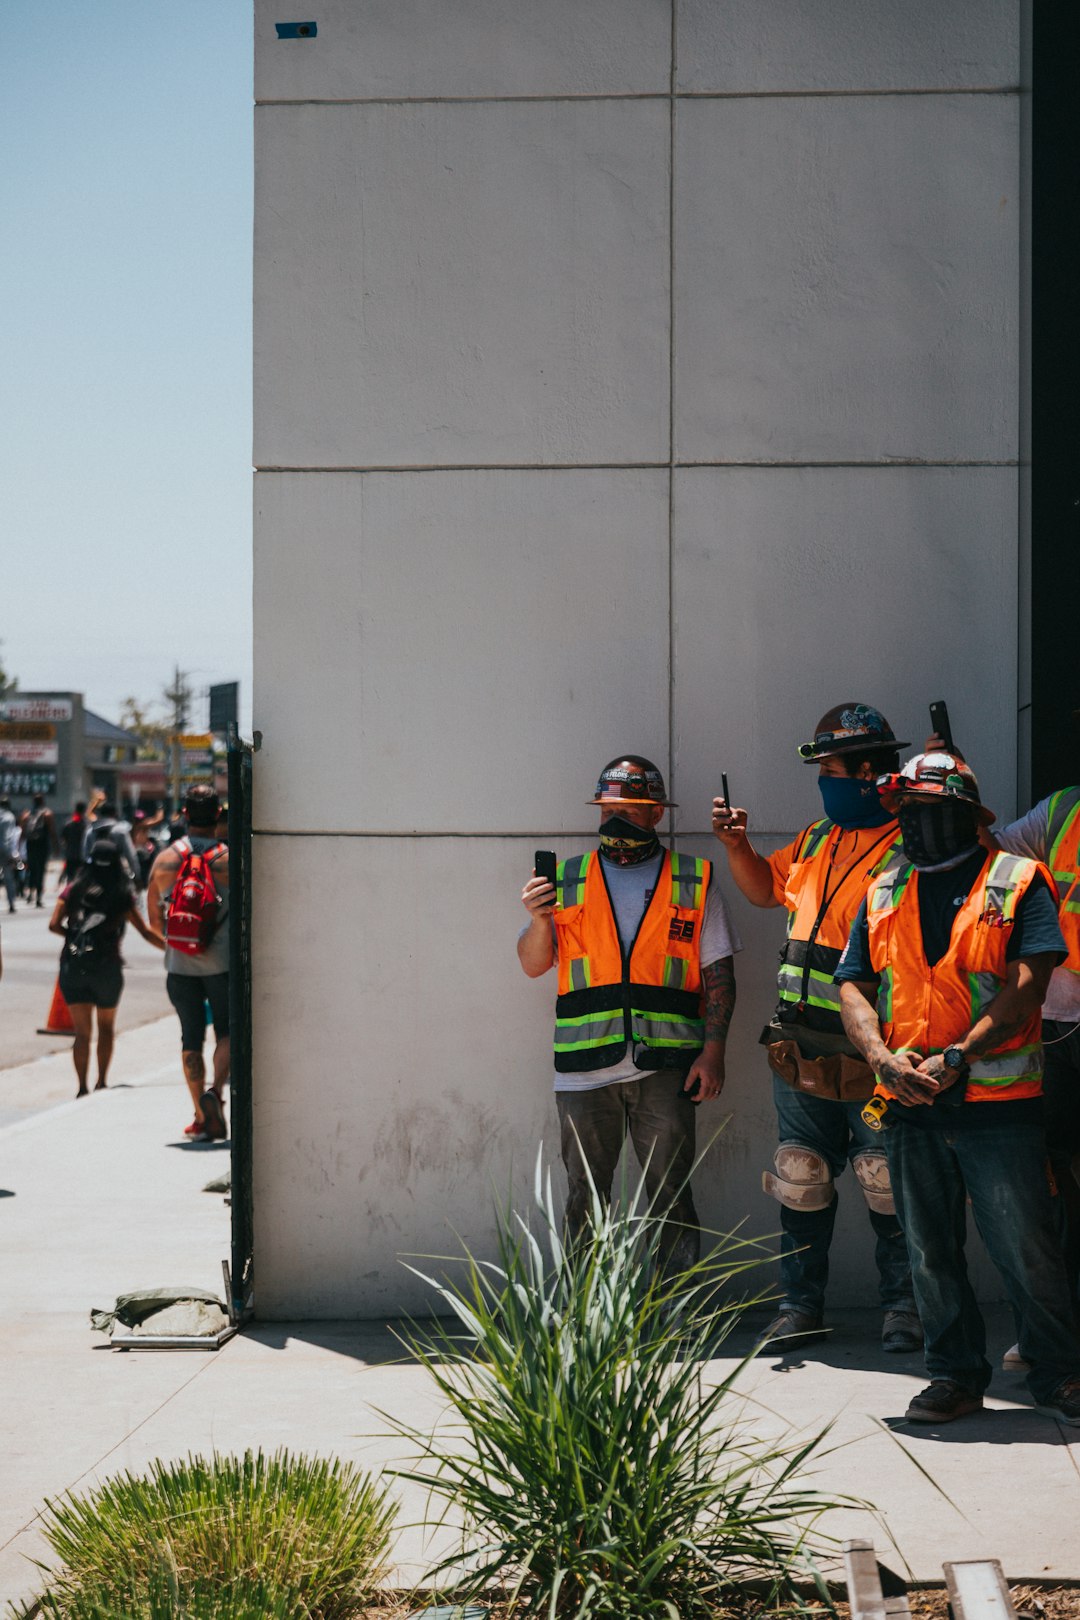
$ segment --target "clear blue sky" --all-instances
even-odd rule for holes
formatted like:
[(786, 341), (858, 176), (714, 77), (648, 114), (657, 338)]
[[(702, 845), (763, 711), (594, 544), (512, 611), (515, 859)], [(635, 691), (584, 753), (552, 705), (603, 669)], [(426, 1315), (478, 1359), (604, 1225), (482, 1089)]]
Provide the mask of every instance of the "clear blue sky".
[(126, 695), (155, 700), (177, 662), (198, 686), (239, 677), (245, 715), (251, 700), (251, 7), (240, 0), (0, 0), (0, 207), (4, 244), (0, 259), (0, 522), (3, 526), (0, 657), (24, 689), (79, 689), (93, 708), (114, 719)]

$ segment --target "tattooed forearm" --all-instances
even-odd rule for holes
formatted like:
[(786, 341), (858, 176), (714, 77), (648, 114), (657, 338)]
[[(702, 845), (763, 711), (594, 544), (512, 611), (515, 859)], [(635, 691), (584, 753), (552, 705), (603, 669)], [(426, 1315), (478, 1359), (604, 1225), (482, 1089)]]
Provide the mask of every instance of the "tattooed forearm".
[(994, 1054), (1007, 1041), (1022, 1030), (1042, 1004), (1051, 971), (1056, 959), (1047, 953), (1041, 953), (1029, 958), (1021, 958), (1008, 965), (1006, 982), (962, 1041), (967, 1060)]
[(965, 1044), (965, 1055), (968, 1060), (997, 1052), (1006, 1041), (1023, 1029), (1030, 1016), (1028, 1012), (1010, 1017), (996, 1014), (992, 1003), (986, 1014), (975, 1026), (976, 1033), (969, 1034)]
[(705, 1002), (705, 1042), (724, 1042), (727, 1036), (736, 1000), (736, 989), (733, 959), (723, 958), (705, 966), (702, 971)]

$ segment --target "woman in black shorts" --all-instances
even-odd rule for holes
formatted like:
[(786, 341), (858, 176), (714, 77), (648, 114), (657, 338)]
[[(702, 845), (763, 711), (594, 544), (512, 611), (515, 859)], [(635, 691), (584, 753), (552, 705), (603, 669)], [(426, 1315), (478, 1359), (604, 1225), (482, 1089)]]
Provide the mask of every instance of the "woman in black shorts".
[(64, 937), (58, 984), (70, 1011), (75, 1028), (74, 1055), (79, 1097), (86, 1096), (94, 1013), (97, 1008), (97, 1090), (105, 1089), (113, 1049), (116, 1012), (123, 987), (122, 937), (128, 921), (151, 944), (163, 949), (137, 910), (135, 888), (121, 860), (119, 848), (110, 838), (96, 840), (88, 864), (62, 892), (50, 922), (50, 930)]

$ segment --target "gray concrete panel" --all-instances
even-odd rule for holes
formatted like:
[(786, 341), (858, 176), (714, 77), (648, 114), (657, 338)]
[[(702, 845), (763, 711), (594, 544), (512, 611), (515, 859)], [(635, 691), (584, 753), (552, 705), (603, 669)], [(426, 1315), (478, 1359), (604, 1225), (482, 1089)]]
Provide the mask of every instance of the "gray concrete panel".
[(851, 698), (881, 707), (899, 736), (920, 748), (929, 728), (927, 704), (938, 697), (948, 701), (955, 736), (979, 777), (984, 799), (1007, 821), (1015, 804), (1017, 652), (1017, 472), (1013, 469), (687, 469), (677, 474), (675, 496), (675, 780), (681, 804), (680, 828), (703, 831), (721, 767), (728, 771), (733, 800), (750, 809), (751, 830), (789, 836), (821, 812), (814, 767), (802, 764), (795, 753), (828, 707)]
[(676, 158), (676, 448), (680, 460), (1008, 460), (1018, 455), (1018, 98), (1003, 96), (931, 97), (783, 98), (679, 101)]
[(265, 738), (256, 773), (256, 825), (264, 829), (517, 831), (590, 828), (596, 813), (585, 807), (602, 764), (622, 748), (644, 753), (668, 766), (668, 476), (665, 470), (259, 475), (256, 481), (255, 636), (255, 719)]
[(1019, 6), (1016, 0), (726, 0), (721, 9), (714, 0), (678, 0), (678, 89), (693, 92), (738, 92), (984, 88), (1016, 85), (1019, 72)]
[(668, 455), (668, 221), (669, 115), (662, 101), (263, 107), (257, 113), (255, 288), (255, 459), (258, 466), (349, 467), (656, 461)]
[[(564, 1198), (551, 1060), (555, 973), (531, 981), (519, 970), (514, 943), (526, 916), (518, 895), (532, 864), (531, 839), (284, 839), (270, 835), (255, 839), (260, 941), (254, 981), (255, 1155), (254, 1197), (260, 1319), (366, 1317), (431, 1309), (430, 1291), (402, 1263), (417, 1255), (458, 1252), (461, 1240), (485, 1258), (493, 1253), (495, 1205), (513, 1196), (521, 1209), (529, 1205), (536, 1150), (545, 1143), (559, 1209)], [(716, 870), (747, 948), (736, 960), (739, 1000), (729, 1045), (728, 1080), (721, 1102), (699, 1110), (695, 1198), (704, 1228), (769, 1239), (779, 1230), (778, 1209), (760, 1188), (777, 1140), (770, 1077), (756, 1039), (775, 1002), (776, 951), (784, 930), (783, 912), (752, 909), (737, 896), (717, 842), (710, 837), (680, 842), (680, 849), (720, 859)], [(846, 1175), (840, 1182), (840, 1212), (828, 1299), (835, 1307), (866, 1304), (876, 1290), (872, 1237), (857, 1186)], [(297, 977), (296, 923), (314, 893), (330, 900), (319, 926), (303, 931), (303, 981)], [(995, 1274), (977, 1257), (973, 1276), (984, 1298), (1001, 1297)], [(774, 1267), (765, 1262), (753, 1281), (764, 1293), (774, 1288)], [(581, 839), (553, 839), (560, 859), (584, 847)], [(634, 1189), (639, 1175), (630, 1156), (626, 1185)]]
[(507, 4), (507, 0), (341, 0), (321, 0), (309, 10), (319, 29), (315, 39), (278, 40), (275, 25), (282, 17), (280, 4), (255, 0), (255, 81), (257, 99), (341, 99), (667, 93), (669, 85), (671, 46), (671, 0), (529, 0), (528, 4)]
[[(491, 1255), (493, 1201), (509, 1193), (512, 1175), (527, 1190), (537, 1149), (545, 1137), (557, 1144), (551, 1072), (554, 978), (530, 982), (516, 963), (515, 938), (527, 919), (519, 893), (532, 868), (532, 842), (524, 839), (379, 839), (258, 837), (254, 843), (260, 931), (254, 982), (255, 1156), (254, 1204), (260, 1316), (346, 1317), (431, 1308), (430, 1292), (403, 1268), (402, 1257), (457, 1251), (460, 1239)], [(309, 917), (313, 893), (331, 902), (298, 939), (296, 918)], [(561, 856), (578, 846), (555, 844)]]

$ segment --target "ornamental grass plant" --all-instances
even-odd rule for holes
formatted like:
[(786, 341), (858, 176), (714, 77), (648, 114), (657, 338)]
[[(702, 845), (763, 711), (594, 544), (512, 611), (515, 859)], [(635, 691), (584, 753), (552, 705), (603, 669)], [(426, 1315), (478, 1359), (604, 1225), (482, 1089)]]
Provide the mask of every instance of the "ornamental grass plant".
[(710, 1255), (677, 1277), (663, 1274), (660, 1226), (652, 1213), (606, 1207), (594, 1193), (590, 1233), (571, 1249), (562, 1243), (549, 1180), (538, 1160), (533, 1221), (509, 1213), (499, 1217), (497, 1261), (485, 1262), (465, 1252), (453, 1281), (421, 1273), (453, 1316), (434, 1327), (412, 1328), (409, 1343), (446, 1403), (449, 1415), (431, 1433), (397, 1422), (416, 1461), (397, 1470), (399, 1477), (427, 1488), (437, 1524), (453, 1509), (464, 1518), (461, 1544), (426, 1577), (453, 1589), (455, 1602), (479, 1598), (494, 1585), (509, 1593), (509, 1612), (560, 1620), (700, 1620), (745, 1605), (746, 1582), (758, 1582), (762, 1608), (796, 1599), (795, 1582), (813, 1581), (826, 1604), (830, 1599), (812, 1561), (821, 1514), (834, 1507), (867, 1504), (821, 1494), (807, 1483), (807, 1466), (828, 1432), (779, 1444), (759, 1434), (751, 1403), (735, 1389), (747, 1357), (725, 1372), (707, 1363), (746, 1310), (769, 1294), (746, 1295), (747, 1272), (766, 1260), (765, 1244), (723, 1235)]
[(343, 1461), (303, 1457), (282, 1450), (270, 1456), (249, 1450), (243, 1457), (191, 1456), (182, 1462), (155, 1462), (146, 1477), (124, 1473), (87, 1493), (46, 1503), (42, 1532), (64, 1567), (49, 1579), (39, 1613), (56, 1620), (256, 1620), (349, 1620), (364, 1610), (384, 1570), (396, 1508), (369, 1477)]

